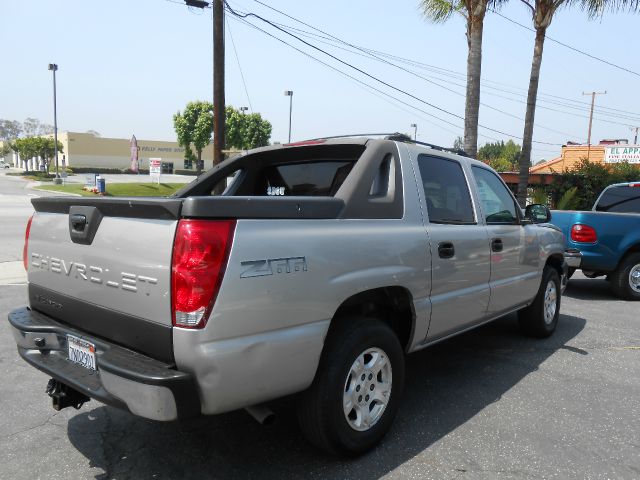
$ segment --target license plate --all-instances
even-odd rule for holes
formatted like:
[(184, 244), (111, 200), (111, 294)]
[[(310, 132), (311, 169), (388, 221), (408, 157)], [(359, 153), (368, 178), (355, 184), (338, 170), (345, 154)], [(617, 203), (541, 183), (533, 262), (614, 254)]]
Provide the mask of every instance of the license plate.
[(68, 345), (68, 357), (70, 361), (77, 363), (90, 370), (96, 370), (95, 349), (95, 345), (80, 338), (71, 335), (67, 335)]

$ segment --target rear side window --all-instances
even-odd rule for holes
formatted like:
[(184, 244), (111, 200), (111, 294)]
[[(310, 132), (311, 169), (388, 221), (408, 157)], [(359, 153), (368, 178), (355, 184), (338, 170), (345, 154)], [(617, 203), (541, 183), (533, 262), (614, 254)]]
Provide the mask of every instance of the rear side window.
[(596, 211), (604, 211), (622, 213), (640, 213), (640, 185), (638, 186), (619, 186), (606, 189), (603, 193), (596, 206)]
[(423, 185), (428, 214), (430, 223), (471, 224), (475, 222), (471, 198), (465, 176), (461, 166), (457, 161), (426, 155), (418, 155), (418, 163)]

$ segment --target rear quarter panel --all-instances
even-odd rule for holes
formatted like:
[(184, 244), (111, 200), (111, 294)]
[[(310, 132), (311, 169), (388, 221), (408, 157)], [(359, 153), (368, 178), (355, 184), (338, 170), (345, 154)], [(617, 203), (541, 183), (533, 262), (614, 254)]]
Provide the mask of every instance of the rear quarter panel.
[[(624, 254), (633, 246), (640, 244), (640, 215), (635, 214), (583, 211), (557, 211), (553, 210), (551, 223), (561, 228), (567, 242), (567, 248), (575, 248), (581, 251), (582, 255), (581, 269), (592, 270), (613, 271)], [(571, 240), (570, 231), (573, 224), (582, 224), (592, 226), (597, 231), (597, 241), (593, 243), (581, 243)]]

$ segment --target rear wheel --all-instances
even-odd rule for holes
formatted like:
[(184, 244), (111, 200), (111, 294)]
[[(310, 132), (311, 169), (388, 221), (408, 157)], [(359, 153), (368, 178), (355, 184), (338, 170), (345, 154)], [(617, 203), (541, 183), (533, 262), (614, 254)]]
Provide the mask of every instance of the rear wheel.
[(616, 270), (610, 275), (611, 285), (615, 294), (621, 298), (629, 300), (640, 300), (640, 253), (633, 253), (624, 258)]
[(302, 431), (311, 442), (322, 449), (335, 454), (352, 456), (366, 452), (382, 439), (390, 427), (397, 411), (404, 381), (404, 354), (397, 337), (391, 328), (379, 320), (361, 317), (342, 320), (328, 335), (315, 379), (311, 387), (300, 398), (298, 414)]
[(532, 304), (518, 312), (518, 317), (521, 328), (527, 334), (533, 336), (542, 338), (550, 336), (554, 331), (557, 325), (559, 315), (561, 299), (561, 291), (560, 278), (556, 270), (548, 265), (544, 267), (541, 284), (537, 294)]

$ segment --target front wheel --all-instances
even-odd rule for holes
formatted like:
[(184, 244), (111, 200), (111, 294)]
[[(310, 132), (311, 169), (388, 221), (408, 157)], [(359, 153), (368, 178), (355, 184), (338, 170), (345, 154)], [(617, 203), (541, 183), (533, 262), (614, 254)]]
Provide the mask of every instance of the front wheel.
[(611, 285), (615, 294), (621, 298), (628, 300), (640, 300), (640, 253), (633, 253), (624, 258), (616, 270), (610, 275)]
[(548, 265), (544, 267), (541, 284), (537, 294), (532, 304), (518, 312), (518, 317), (521, 328), (528, 335), (542, 338), (550, 336), (555, 330), (558, 322), (561, 299), (561, 291), (560, 278), (556, 270)]
[(389, 429), (397, 412), (404, 381), (404, 354), (396, 335), (390, 327), (376, 319), (358, 317), (338, 320), (339, 324), (331, 330), (327, 338), (316, 376), (312, 385), (300, 398), (298, 413), (301, 428), (306, 437), (315, 445), (331, 453), (351, 456), (364, 453), (380, 441)]

